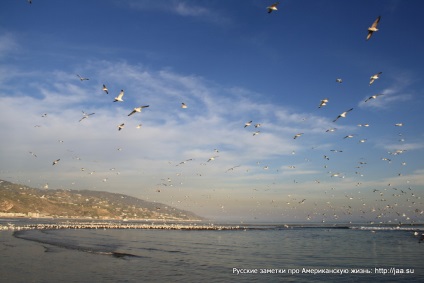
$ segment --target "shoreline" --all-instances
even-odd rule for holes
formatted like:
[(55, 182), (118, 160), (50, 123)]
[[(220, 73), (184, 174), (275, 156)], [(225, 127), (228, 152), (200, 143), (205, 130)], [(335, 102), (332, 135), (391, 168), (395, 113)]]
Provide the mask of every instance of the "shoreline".
[(241, 226), (229, 226), (209, 224), (210, 225), (199, 225), (191, 224), (187, 225), (179, 224), (168, 224), (164, 223), (162, 224), (158, 224), (150, 223), (152, 224), (136, 223), (122, 223), (100, 222), (63, 222), (61, 223), (52, 223), (34, 224), (16, 225), (12, 224), (4, 225), (0, 225), (0, 231), (4, 230), (9, 231), (34, 230), (50, 230), (73, 229), (148, 229), (171, 230), (245, 230), (249, 227)]

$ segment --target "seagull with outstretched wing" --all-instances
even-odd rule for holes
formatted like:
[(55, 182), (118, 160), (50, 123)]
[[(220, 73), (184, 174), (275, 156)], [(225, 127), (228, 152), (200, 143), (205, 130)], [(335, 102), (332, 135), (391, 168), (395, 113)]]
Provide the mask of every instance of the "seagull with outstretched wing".
[(340, 118), (345, 118), (348, 112), (352, 111), (354, 109), (352, 108), (342, 113), (336, 117), (337, 118), (332, 121), (335, 122)]
[(122, 98), (124, 94), (124, 90), (121, 90), (117, 97), (115, 97), (113, 102), (123, 102), (123, 99)]
[(381, 18), (381, 16), (378, 16), (376, 20), (373, 22), (372, 26), (368, 28), (368, 34), (366, 40), (369, 40), (373, 34), (374, 32), (378, 31), (377, 26)]
[(132, 112), (127, 115), (129, 116), (133, 115), (133, 114), (138, 112), (139, 113), (141, 112), (143, 108), (146, 108), (150, 106), (148, 105), (144, 105), (146, 106), (142, 106), (134, 108)]

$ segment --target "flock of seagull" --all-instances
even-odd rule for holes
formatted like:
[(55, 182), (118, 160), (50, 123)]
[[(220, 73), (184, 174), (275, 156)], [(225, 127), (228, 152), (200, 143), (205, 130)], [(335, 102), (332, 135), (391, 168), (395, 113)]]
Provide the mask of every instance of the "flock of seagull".
[[(411, 219), (403, 213), (392, 210), (397, 207), (397, 203), (389, 204), (382, 208), (371, 208), (370, 212), (378, 212), (376, 219), (381, 218), (385, 215), (396, 213), (396, 219), (402, 218), (399, 222)], [(408, 193), (407, 190), (399, 190), (400, 194), (393, 192), (393, 197), (407, 196), (407, 201), (412, 202), (412, 204), (416, 204), (420, 197), (416, 197), (413, 192)], [(368, 29), (366, 40), (370, 40), (374, 33), (378, 31), (377, 27), (380, 22), (381, 18), (379, 15)], [(252, 134), (255, 136), (260, 134), (259, 128), (261, 127), (261, 123), (253, 124), (252, 119), (244, 124), (244, 128), (252, 126), (257, 130)], [(148, 108), (148, 104), (132, 108), (134, 109), (127, 116), (131, 116), (137, 113), (141, 113), (143, 109)], [(329, 216), (328, 212), (321, 213), (317, 211), (312, 211), (307, 217), (308, 221), (312, 219), (312, 215), (321, 215), (324, 219)], [(276, 2), (266, 7), (268, 13), (276, 12), (278, 9), (279, 2)], [(339, 114), (333, 121), (335, 123), (341, 118), (345, 118), (353, 109), (353, 107)], [(112, 102), (119, 103), (124, 101), (124, 90), (122, 89)], [(382, 72), (378, 72), (370, 77), (369, 82), (369, 86), (373, 85), (375, 81), (379, 79)], [(330, 102), (330, 98), (322, 98), (319, 103), (318, 108), (324, 108)], [(295, 203), (296, 207), (305, 203), (308, 199), (303, 199), (299, 201), (294, 198), (286, 204)], [(332, 211), (333, 219), (338, 219), (335, 207), (328, 202), (328, 211)], [(204, 164), (211, 162), (218, 158), (218, 150), (214, 148), (214, 155), (207, 159)], [(376, 99), (385, 94), (380, 93), (369, 96), (364, 102), (366, 103), (371, 100)], [(81, 122), (95, 114), (82, 111), (83, 115), (79, 122)], [(345, 214), (352, 214), (354, 209), (349, 205), (343, 207)], [(337, 172), (329, 172), (331, 177), (337, 177), (344, 178), (344, 174)], [(181, 166), (193, 160), (193, 157), (180, 162), (175, 166)], [(376, 189), (372, 192), (377, 193), (381, 196), (381, 201), (387, 201), (383, 198), (384, 192)], [(110, 90), (103, 83), (101, 90), (108, 95)], [(306, 133), (300, 132), (293, 136), (294, 140), (298, 139)], [(172, 181), (168, 176), (161, 185), (166, 186)], [(77, 74), (77, 76), (81, 82), (87, 81), (90, 79)], [(226, 173), (234, 170), (242, 165), (240, 164), (227, 169)], [(343, 139), (352, 139), (356, 134), (350, 134), (343, 137)], [(399, 155), (406, 150), (397, 150), (391, 155)], [(122, 123), (117, 126), (119, 132), (124, 128), (125, 123)], [(423, 215), (423, 210), (418, 208), (414, 211), (419, 215)], [(398, 188), (393, 187), (389, 184), (385, 191), (390, 188), (394, 191), (398, 191)], [(360, 161), (358, 169), (367, 164), (365, 161)], [(343, 84), (343, 78), (337, 78), (336, 83)], [(52, 165), (58, 165), (60, 158), (53, 161)], [(359, 124), (358, 127), (368, 127), (370, 124)], [(188, 106), (182, 101), (181, 108), (185, 109)], [(333, 132), (337, 128), (330, 128), (325, 132)], [(339, 149), (330, 150), (335, 153), (344, 151)], [(391, 162), (391, 158), (382, 158), (383, 161)], [(322, 157), (326, 160), (331, 160), (327, 154)], [(402, 127), (404, 123), (396, 123), (395, 126)], [(364, 143), (368, 139), (360, 139), (359, 142)], [(367, 212), (364, 208), (359, 210), (364, 214)], [(352, 196), (346, 195), (349, 200), (354, 198)], [(264, 166), (263, 169), (268, 170), (270, 166)], [(32, 152), (29, 153), (35, 157), (38, 156)], [(364, 202), (363, 206), (365, 206), (365, 199), (359, 199)], [(292, 165), (288, 167), (292, 169), (296, 167)], [(315, 183), (321, 183), (317, 179)], [(363, 175), (357, 171), (356, 174)], [(41, 116), (46, 117), (47, 113)], [(413, 191), (409, 186), (408, 190)], [(31, 0), (27, 1), (32, 4)], [(137, 128), (141, 127), (140, 123)], [(157, 192), (161, 191), (159, 188)], [(271, 203), (274, 203), (274, 199)]]

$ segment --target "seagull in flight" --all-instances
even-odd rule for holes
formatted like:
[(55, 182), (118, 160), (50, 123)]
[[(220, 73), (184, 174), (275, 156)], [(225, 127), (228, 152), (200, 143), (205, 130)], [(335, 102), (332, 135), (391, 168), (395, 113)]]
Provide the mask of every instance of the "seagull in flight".
[(340, 118), (345, 118), (348, 112), (352, 111), (354, 109), (352, 108), (344, 112), (337, 116), (337, 118), (332, 121), (335, 122)]
[(108, 93), (108, 89), (104, 83), (102, 89), (107, 95)]
[(149, 105), (148, 105), (144, 105), (146, 106), (142, 106), (134, 108), (132, 112), (127, 115), (130, 116), (137, 112), (140, 113), (144, 107), (145, 108), (149, 107)]
[(328, 98), (323, 98), (325, 99), (322, 99), (319, 106), (317, 107), (320, 108), (324, 106), (327, 105), (328, 101), (329, 102)]
[(122, 98), (124, 94), (124, 90), (121, 90), (118, 96), (114, 98), (114, 101), (112, 102), (123, 102), (123, 99)]
[(185, 109), (186, 107), (187, 109), (187, 105), (183, 102), (181, 105), (181, 108)]
[(251, 125), (253, 121), (248, 121), (250, 122), (246, 122), (244, 126), (245, 128)]
[(118, 126), (118, 131), (121, 131), (123, 129), (124, 125), (124, 123), (123, 123), (119, 125)]
[(341, 78), (337, 78), (336, 81), (338, 83), (342, 83), (342, 79)]
[(376, 20), (373, 22), (372, 26), (368, 28), (368, 34), (366, 40), (369, 40), (374, 32), (378, 31), (377, 26), (381, 18), (381, 16), (378, 16)]
[(294, 139), (296, 139), (305, 133), (300, 133), (296, 134), (293, 138)]
[(370, 81), (369, 85), (373, 84), (376, 79), (378, 79), (380, 74), (382, 74), (382, 72), (378, 72), (380, 73), (377, 73), (370, 77)]
[(385, 94), (377, 94), (373, 95), (366, 99), (365, 102), (366, 102), (372, 99), (376, 99), (379, 95), (380, 96)]
[(89, 80), (89, 78), (82, 77), (78, 74), (76, 75), (79, 77), (80, 81)]
[(277, 2), (267, 7), (268, 13), (271, 13), (272, 11), (276, 11), (278, 10), (277, 7), (279, 3), (280, 2)]
[(58, 159), (52, 162), (54, 163), (51, 165), (56, 165), (60, 160), (61, 159)]
[(214, 157), (210, 157), (207, 161), (208, 162), (215, 160), (215, 158), (220, 157), (218, 156), (212, 156)]
[(94, 113), (92, 113), (88, 114), (83, 111), (82, 110), (83, 116), (79, 121), (80, 122), (85, 119), (92, 115), (96, 114)]

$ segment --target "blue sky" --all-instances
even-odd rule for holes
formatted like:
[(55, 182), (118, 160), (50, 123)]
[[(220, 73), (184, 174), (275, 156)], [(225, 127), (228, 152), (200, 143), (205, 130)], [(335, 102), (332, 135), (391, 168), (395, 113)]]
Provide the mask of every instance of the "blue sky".
[[(0, 140), (0, 178), (41, 188), (88, 189), (122, 193), (188, 210), (210, 219), (240, 221), (334, 221), (415, 222), (423, 220), (424, 158), (423, 105), (424, 22), (420, 14), (424, 5), (421, 1), (281, 1), (277, 10), (269, 14), (265, 8), (274, 2), (261, 0), (205, 1), (93, 1), (73, 1), (33, 0), (32, 4), (22, 0), (0, 2), (0, 105), (2, 136)], [(378, 16), (382, 16), (377, 30), (367, 42), (367, 30)], [(142, 105), (150, 105), (139, 113), (127, 116), (133, 109)], [(112, 101), (124, 89), (123, 103)], [(383, 74), (370, 86), (370, 77), (379, 72)], [(336, 117), (351, 108), (346, 117), (333, 122)], [(79, 122), (83, 115), (82, 111), (95, 114)], [(326, 106), (318, 108), (321, 99), (329, 99)], [(103, 83), (108, 87), (109, 95), (102, 91)], [(366, 102), (367, 98), (376, 94), (384, 94)], [(77, 74), (90, 79), (81, 82)], [(253, 121), (251, 126), (243, 127), (247, 121)], [(118, 132), (118, 124), (125, 127)]]

